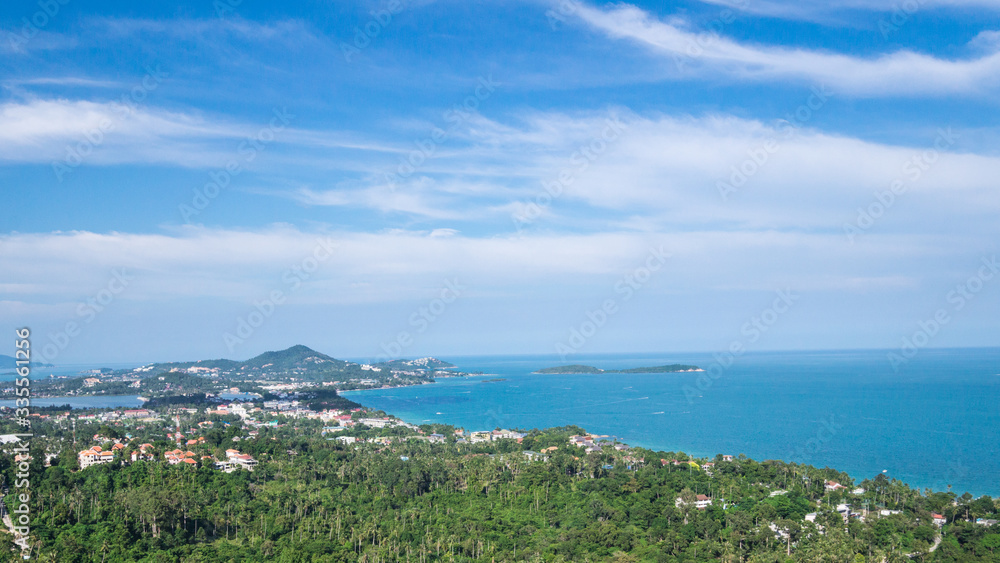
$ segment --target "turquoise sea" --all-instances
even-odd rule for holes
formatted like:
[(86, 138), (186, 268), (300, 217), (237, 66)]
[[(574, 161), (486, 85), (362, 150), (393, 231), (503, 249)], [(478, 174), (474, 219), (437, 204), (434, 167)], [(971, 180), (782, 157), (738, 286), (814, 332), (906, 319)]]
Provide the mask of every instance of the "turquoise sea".
[(747, 353), (713, 369), (714, 379), (703, 373), (576, 375), (533, 375), (532, 370), (576, 362), (608, 369), (683, 363), (707, 368), (719, 362), (711, 353), (575, 356), (564, 362), (554, 356), (446, 357), (464, 371), (482, 371), (492, 375), (443, 379), (431, 385), (342, 393), (363, 405), (381, 409), (413, 423), (439, 422), (475, 430), (499, 427), (530, 429), (575, 424), (595, 433), (613, 435), (632, 445), (704, 456), (742, 453), (756, 459), (781, 459), (837, 468), (860, 480), (883, 472), (916, 487), (943, 490), (1000, 496), (1000, 349), (924, 349), (895, 371), (884, 350)]

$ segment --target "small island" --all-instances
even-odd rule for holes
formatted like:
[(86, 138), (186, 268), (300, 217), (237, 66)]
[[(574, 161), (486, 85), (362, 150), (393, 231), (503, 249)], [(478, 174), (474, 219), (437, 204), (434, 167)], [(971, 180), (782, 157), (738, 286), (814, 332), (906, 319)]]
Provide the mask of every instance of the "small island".
[(673, 364), (660, 366), (631, 368), (627, 369), (615, 369), (607, 370), (585, 365), (570, 365), (545, 368), (538, 370), (533, 373), (540, 374), (617, 374), (640, 373), (674, 373), (681, 372), (704, 371), (696, 365)]

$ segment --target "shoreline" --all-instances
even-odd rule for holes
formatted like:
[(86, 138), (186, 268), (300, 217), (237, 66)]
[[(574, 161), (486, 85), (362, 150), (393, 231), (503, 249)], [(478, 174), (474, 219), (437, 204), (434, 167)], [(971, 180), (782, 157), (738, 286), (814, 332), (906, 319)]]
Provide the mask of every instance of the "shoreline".
[[(690, 450), (684, 449), (668, 450), (661, 447), (648, 445), (629, 440), (624, 436), (592, 429), (575, 422), (566, 422), (566, 426), (578, 426), (591, 435), (598, 436), (608, 436), (616, 438), (621, 443), (634, 448), (640, 448), (656, 452), (672, 452), (676, 454), (682, 453), (692, 459), (710, 461), (721, 453), (711, 454), (704, 454), (694, 449)], [(813, 463), (786, 459), (782, 456), (763, 459), (741, 453), (731, 454), (735, 457), (742, 455), (758, 463), (773, 461), (789, 464), (805, 465), (820, 469), (819, 462)], [(925, 496), (923, 491), (930, 490), (934, 493), (949, 492), (926, 486), (919, 486), (913, 482), (904, 478), (895, 476), (890, 472), (882, 474), (891, 480), (896, 480)], [(868, 477), (859, 476), (854, 472), (824, 464), (826, 466), (849, 475), (856, 485), (866, 479), (873, 479), (879, 475)], [(975, 499), (984, 496), (1000, 501), (1000, 492), (993, 494), (986, 492), (974, 492), (966, 490), (961, 493), (971, 493)], [(388, 411), (382, 411), (401, 421), (418, 426), (429, 422), (408, 420)], [(513, 426), (504, 429), (521, 431), (542, 430), (549, 428), (534, 426), (530, 428)], [(441, 421), (429, 423), (449, 425), (472, 432), (479, 431)], [(361, 405), (372, 410), (377, 407)], [(956, 491), (951, 491), (960, 496)]]
[[(569, 425), (579, 426), (589, 433), (616, 436), (622, 443), (656, 452), (666, 452), (683, 453), (693, 458), (712, 460), (717, 454), (744, 455), (760, 463), (775, 461), (819, 468), (829, 467), (847, 474), (856, 483), (883, 475), (891, 480), (897, 480), (918, 491), (931, 490), (936, 493), (948, 492), (940, 478), (930, 475), (922, 476), (906, 465), (905, 460), (898, 462), (891, 461), (875, 468), (865, 468), (858, 464), (845, 463), (836, 459), (813, 455), (804, 458), (788, 448), (786, 443), (780, 441), (773, 443), (773, 452), (748, 453), (740, 450), (743, 446), (726, 451), (708, 452), (703, 445), (690, 444), (690, 450), (679, 444), (672, 445), (659, 443), (634, 435), (634, 428), (631, 432), (618, 428), (601, 426), (579, 420), (562, 420), (558, 422), (519, 424), (509, 422), (505, 429), (524, 431)], [(416, 411), (401, 415), (388, 408), (375, 405), (361, 395), (351, 398), (366, 408), (380, 410), (402, 421), (412, 424), (444, 424), (471, 431), (484, 430), (490, 424), (484, 423), (481, 428), (468, 423), (446, 420), (453, 417), (456, 413), (444, 414), (429, 411), (425, 416)], [(958, 495), (967, 492), (977, 498), (984, 496), (1000, 500), (1000, 491), (983, 484), (970, 482), (950, 490)], [(532, 374), (535, 377), (544, 377), (549, 374)]]

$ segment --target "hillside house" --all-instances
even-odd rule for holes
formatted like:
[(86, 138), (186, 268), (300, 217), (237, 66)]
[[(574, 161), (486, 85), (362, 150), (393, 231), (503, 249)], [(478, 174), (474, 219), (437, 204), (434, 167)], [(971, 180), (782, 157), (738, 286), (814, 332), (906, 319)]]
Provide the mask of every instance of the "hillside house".
[(102, 451), (101, 446), (95, 446), (87, 450), (82, 451), (78, 454), (78, 458), (81, 470), (94, 465), (109, 463), (114, 462), (114, 453), (111, 451)]
[(241, 454), (238, 450), (232, 449), (226, 449), (227, 459), (215, 463), (216, 468), (227, 473), (234, 471), (241, 468), (251, 472), (258, 465), (258, 461), (248, 454)]

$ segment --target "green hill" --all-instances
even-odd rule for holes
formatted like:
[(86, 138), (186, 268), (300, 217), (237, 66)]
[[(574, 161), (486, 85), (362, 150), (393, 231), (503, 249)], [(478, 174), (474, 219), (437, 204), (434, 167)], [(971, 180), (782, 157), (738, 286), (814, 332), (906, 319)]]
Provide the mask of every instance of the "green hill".
[(275, 370), (289, 370), (297, 368), (315, 368), (322, 371), (341, 370), (349, 364), (344, 361), (335, 359), (327, 355), (315, 351), (303, 345), (296, 345), (284, 350), (265, 352), (239, 365), (248, 369), (257, 368), (262, 369), (266, 367)]
[(215, 368), (225, 371), (239, 371), (264, 370), (276, 372), (287, 372), (293, 370), (311, 372), (319, 372), (342, 371), (349, 366), (356, 366), (356, 364), (336, 359), (311, 349), (303, 345), (296, 345), (284, 350), (265, 352), (246, 361), (237, 361), (226, 359), (203, 360), (191, 362), (174, 362), (155, 364), (156, 368), (165, 369), (184, 369), (192, 367)]
[[(0, 354), (0, 370), (12, 370), (16, 369), (17, 365), (15, 358), (10, 356)], [(48, 364), (35, 362), (31, 362), (31, 367), (52, 367), (52, 364)]]

